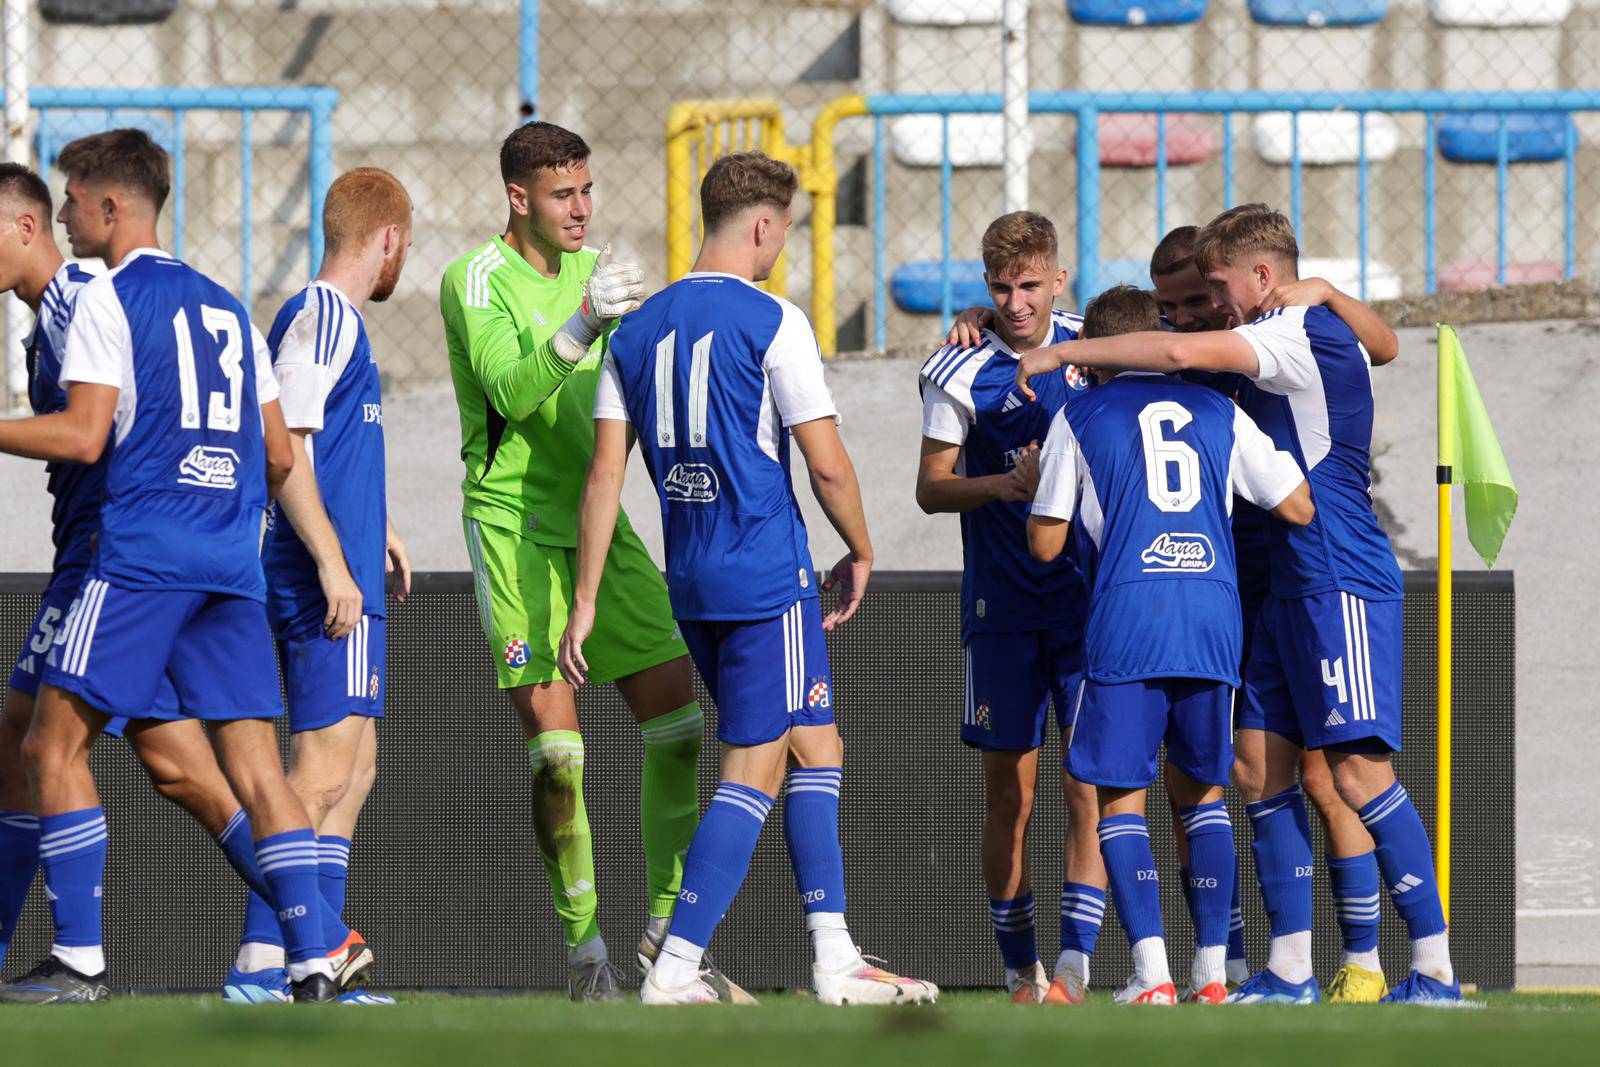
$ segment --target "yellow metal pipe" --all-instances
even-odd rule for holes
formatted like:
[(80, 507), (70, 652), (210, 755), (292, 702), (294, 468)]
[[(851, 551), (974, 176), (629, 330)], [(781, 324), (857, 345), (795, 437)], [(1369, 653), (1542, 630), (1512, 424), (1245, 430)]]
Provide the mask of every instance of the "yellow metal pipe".
[(835, 241), (837, 176), (833, 143), (835, 128), (841, 119), (869, 114), (866, 98), (858, 94), (834, 99), (820, 111), (813, 124), (812, 139), (801, 172), (802, 187), (811, 195), (813, 203), (812, 218), (812, 319), (823, 355), (837, 354), (837, 318), (835, 276)]

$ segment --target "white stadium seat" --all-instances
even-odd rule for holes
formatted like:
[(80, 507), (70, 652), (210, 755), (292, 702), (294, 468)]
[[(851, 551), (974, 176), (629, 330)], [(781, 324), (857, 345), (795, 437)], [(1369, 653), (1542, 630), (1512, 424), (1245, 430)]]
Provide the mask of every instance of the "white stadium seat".
[[(1299, 274), (1301, 278), (1321, 277), (1348, 295), (1360, 296), (1360, 260), (1353, 258), (1302, 258), (1299, 262)], [(1368, 283), (1366, 299), (1370, 301), (1398, 299), (1402, 293), (1401, 280), (1394, 268), (1377, 260), (1368, 262)]]
[[(960, 114), (950, 116), (950, 157), (954, 167), (997, 167), (1003, 163), (1004, 139), (1003, 116), (996, 114)], [(921, 167), (938, 167), (941, 163), (942, 121), (940, 115), (915, 115), (897, 118), (890, 127), (890, 147), (897, 161), (906, 166)]]
[(1555, 25), (1564, 21), (1573, 8), (1572, 0), (1429, 0), (1429, 11), (1438, 23), (1448, 26), (1498, 27)]
[(896, 23), (915, 25), (952, 26), (998, 24), (1002, 20), (1003, 0), (885, 0), (885, 8)]
[[(1328, 165), (1358, 162), (1360, 142), (1360, 119), (1355, 112), (1301, 112), (1299, 123), (1299, 142), (1301, 162), (1308, 165)], [(1290, 112), (1268, 112), (1257, 116), (1252, 129), (1253, 143), (1259, 156), (1268, 163), (1286, 165), (1291, 163), (1294, 143), (1292, 117)], [(1395, 124), (1388, 116), (1378, 113), (1368, 113), (1366, 127), (1367, 159), (1373, 163), (1393, 157), (1398, 145), (1398, 134)]]

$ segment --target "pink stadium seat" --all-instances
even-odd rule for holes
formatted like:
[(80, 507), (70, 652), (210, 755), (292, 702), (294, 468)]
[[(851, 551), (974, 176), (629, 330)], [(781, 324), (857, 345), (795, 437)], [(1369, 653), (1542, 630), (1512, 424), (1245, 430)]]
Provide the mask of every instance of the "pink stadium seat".
[[(1104, 166), (1149, 167), (1157, 164), (1157, 115), (1146, 113), (1125, 114), (1105, 114), (1100, 117), (1100, 161)], [(1204, 117), (1191, 114), (1168, 114), (1166, 124), (1166, 154), (1168, 164), (1183, 165), (1203, 162), (1215, 149), (1212, 128)]]
[[(1491, 261), (1463, 261), (1441, 266), (1437, 276), (1438, 289), (1445, 292), (1462, 292), (1489, 288), (1499, 285), (1497, 265)], [(1563, 275), (1563, 264), (1553, 261), (1530, 261), (1526, 262), (1508, 262), (1506, 268), (1506, 284), (1528, 284), (1559, 281)]]

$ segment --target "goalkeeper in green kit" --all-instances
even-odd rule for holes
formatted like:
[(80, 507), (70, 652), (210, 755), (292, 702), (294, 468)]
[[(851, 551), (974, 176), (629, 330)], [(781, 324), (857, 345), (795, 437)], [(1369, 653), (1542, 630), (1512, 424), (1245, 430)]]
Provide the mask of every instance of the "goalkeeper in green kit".
[[(584, 245), (592, 208), (588, 145), (577, 135), (550, 123), (534, 122), (518, 127), (502, 144), (500, 161), (509, 207), (507, 230), (449, 265), (439, 298), (461, 419), (465, 532), (478, 606), (499, 679), (523, 725), (534, 782), (535, 830), (569, 949), (569, 992), (575, 1001), (615, 1000), (618, 978), (598, 929), (591, 836), (583, 798), (584, 748), (572, 689), (560, 676), (555, 657), (572, 598), (580, 495), (593, 449), (593, 403), (607, 333), (616, 319), (643, 301), (642, 273), (636, 265), (604, 263), (608, 256)], [(638, 960), (647, 969), (660, 949), (680, 886), (682, 860), (698, 821), (697, 770), (703, 723), (691, 686), (691, 663), (676, 627), (663, 580), (632, 527), (620, 515), (598, 596), (599, 622), (586, 648), (596, 681), (614, 681), (639, 724), (645, 748), (639, 807), (651, 902)], [(710, 980), (725, 1000), (750, 1000), (739, 988), (715, 973)]]

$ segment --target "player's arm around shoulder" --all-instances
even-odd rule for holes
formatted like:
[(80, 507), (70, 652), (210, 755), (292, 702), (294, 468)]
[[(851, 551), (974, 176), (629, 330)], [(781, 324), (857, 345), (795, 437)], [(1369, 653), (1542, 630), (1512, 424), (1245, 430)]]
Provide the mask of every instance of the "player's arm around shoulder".
[(1143, 331), (1098, 338), (1068, 340), (1020, 354), (1015, 381), (1020, 392), (1031, 400), (1037, 398), (1028, 381), (1038, 375), (1055, 372), (1068, 365), (1114, 372), (1128, 371), (1166, 373), (1200, 370), (1238, 372), (1254, 377), (1259, 366), (1255, 350), (1231, 331), (1180, 333), (1165, 331)]
[(1343, 292), (1323, 278), (1308, 278), (1280, 285), (1269, 292), (1263, 302), (1264, 312), (1290, 306), (1325, 306), (1348, 325), (1366, 351), (1372, 366), (1383, 366), (1397, 358), (1399, 351), (1399, 338), (1379, 314), (1362, 301)]
[(1054, 561), (1065, 548), (1070, 523), (1075, 513), (1078, 499), (1081, 455), (1076, 437), (1063, 407), (1054, 417), (1038, 460), (1038, 480), (1027, 524), (1027, 537), (1031, 555), (1043, 562)]
[(1316, 512), (1309, 484), (1295, 459), (1288, 453), (1277, 449), (1271, 440), (1240, 407), (1231, 404), (1234, 435), (1234, 443), (1230, 474), (1233, 492), (1285, 522), (1300, 526), (1309, 525)]

